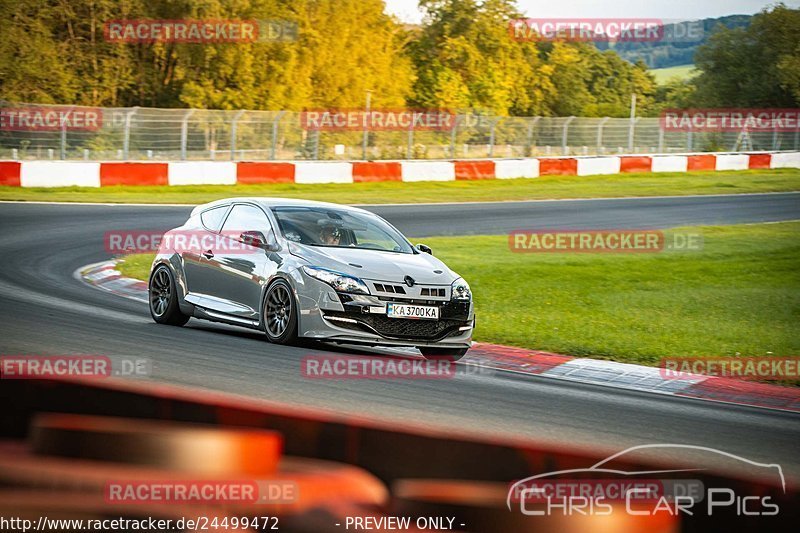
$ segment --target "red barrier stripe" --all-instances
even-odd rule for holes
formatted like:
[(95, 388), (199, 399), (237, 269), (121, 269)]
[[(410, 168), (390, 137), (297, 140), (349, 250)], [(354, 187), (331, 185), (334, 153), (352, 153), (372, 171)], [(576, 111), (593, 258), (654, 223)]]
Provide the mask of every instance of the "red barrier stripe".
[(716, 156), (712, 155), (689, 155), (687, 163), (687, 171), (716, 170)]
[(358, 183), (363, 182), (398, 181), (402, 181), (402, 175), (401, 164), (398, 162), (354, 162), (352, 167), (353, 177), (353, 181)]
[(295, 179), (295, 166), (293, 163), (273, 162), (239, 162), (237, 165), (237, 184), (244, 184), (275, 183), (294, 183)]
[(478, 160), (476, 161), (455, 161), (455, 176), (456, 180), (494, 179), (496, 177), (495, 172), (495, 161), (488, 161)]
[(572, 158), (565, 158), (561, 159), (539, 159), (540, 169), (539, 176), (550, 175), (577, 175), (577, 160)]
[(651, 172), (652, 168), (652, 158), (648, 156), (643, 157), (635, 156), (624, 156), (620, 158), (620, 173), (633, 172)]
[(749, 157), (749, 164), (748, 168), (753, 169), (769, 169), (771, 162), (771, 154), (751, 154)]
[(155, 186), (159, 186), (168, 185), (168, 163), (100, 163), (100, 180), (101, 186), (125, 185), (132, 186), (142, 185)]
[(5, 186), (21, 186), (20, 175), (21, 163), (17, 162), (0, 162), (0, 185)]

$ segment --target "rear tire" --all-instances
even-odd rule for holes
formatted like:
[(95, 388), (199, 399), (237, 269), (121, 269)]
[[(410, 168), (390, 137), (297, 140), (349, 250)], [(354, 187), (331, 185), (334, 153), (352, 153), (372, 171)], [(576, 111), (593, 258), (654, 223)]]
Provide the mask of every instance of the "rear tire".
[(173, 274), (168, 266), (161, 264), (151, 274), (148, 286), (148, 294), (149, 306), (151, 315), (155, 322), (161, 324), (177, 326), (182, 326), (188, 322), (190, 316), (183, 314), (180, 310), (177, 297), (177, 289)]
[(262, 307), (262, 327), (269, 342), (284, 345), (296, 343), (298, 339), (297, 332), (298, 326), (297, 311), (292, 289), (288, 282), (282, 279), (277, 279), (268, 289)]
[(467, 352), (469, 348), (462, 348), (460, 349), (448, 348), (417, 347), (424, 357), (429, 360), (438, 360), (459, 361)]

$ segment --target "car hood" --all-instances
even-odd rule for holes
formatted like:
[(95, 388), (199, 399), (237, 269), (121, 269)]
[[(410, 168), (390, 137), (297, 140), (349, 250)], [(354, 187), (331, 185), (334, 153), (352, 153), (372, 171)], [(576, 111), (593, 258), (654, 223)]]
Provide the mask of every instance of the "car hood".
[(418, 284), (450, 285), (458, 276), (454, 273), (441, 261), (427, 253), (409, 254), (343, 247), (318, 247), (292, 243), (288, 246), (291, 253), (308, 261), (311, 265), (329, 269), (365, 279), (403, 283), (405, 276), (411, 276)]

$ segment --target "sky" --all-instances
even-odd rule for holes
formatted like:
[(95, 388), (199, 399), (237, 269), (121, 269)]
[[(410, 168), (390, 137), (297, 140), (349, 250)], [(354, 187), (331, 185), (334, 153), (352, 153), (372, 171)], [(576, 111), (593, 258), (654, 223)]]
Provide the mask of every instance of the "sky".
[[(692, 20), (736, 14), (753, 14), (776, 2), (760, 0), (562, 0), (558, 1), (548, 0), (517, 0), (517, 5), (524, 14), (529, 17), (587, 18), (657, 18), (671, 21), (684, 20)], [(395, 14), (404, 22), (417, 23), (422, 19), (417, 0), (385, 0), (389, 12)], [(787, 6), (796, 8), (800, 7), (800, 0), (784, 0)]]

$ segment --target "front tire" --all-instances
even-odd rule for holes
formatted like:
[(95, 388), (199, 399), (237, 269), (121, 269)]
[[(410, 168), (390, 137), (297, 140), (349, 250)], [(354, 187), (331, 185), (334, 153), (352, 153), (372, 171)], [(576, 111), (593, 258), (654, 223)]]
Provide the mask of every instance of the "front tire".
[(294, 344), (297, 340), (297, 311), (292, 289), (284, 279), (278, 279), (268, 288), (262, 308), (262, 327), (269, 341), (276, 344)]
[(182, 326), (188, 322), (190, 316), (183, 314), (180, 310), (177, 295), (177, 289), (173, 275), (170, 269), (164, 265), (159, 265), (151, 274), (148, 286), (148, 297), (151, 316), (156, 323), (177, 326)]
[(467, 353), (468, 348), (455, 349), (453, 348), (442, 348), (418, 347), (419, 350), (424, 357), (429, 360), (439, 360), (458, 361)]

